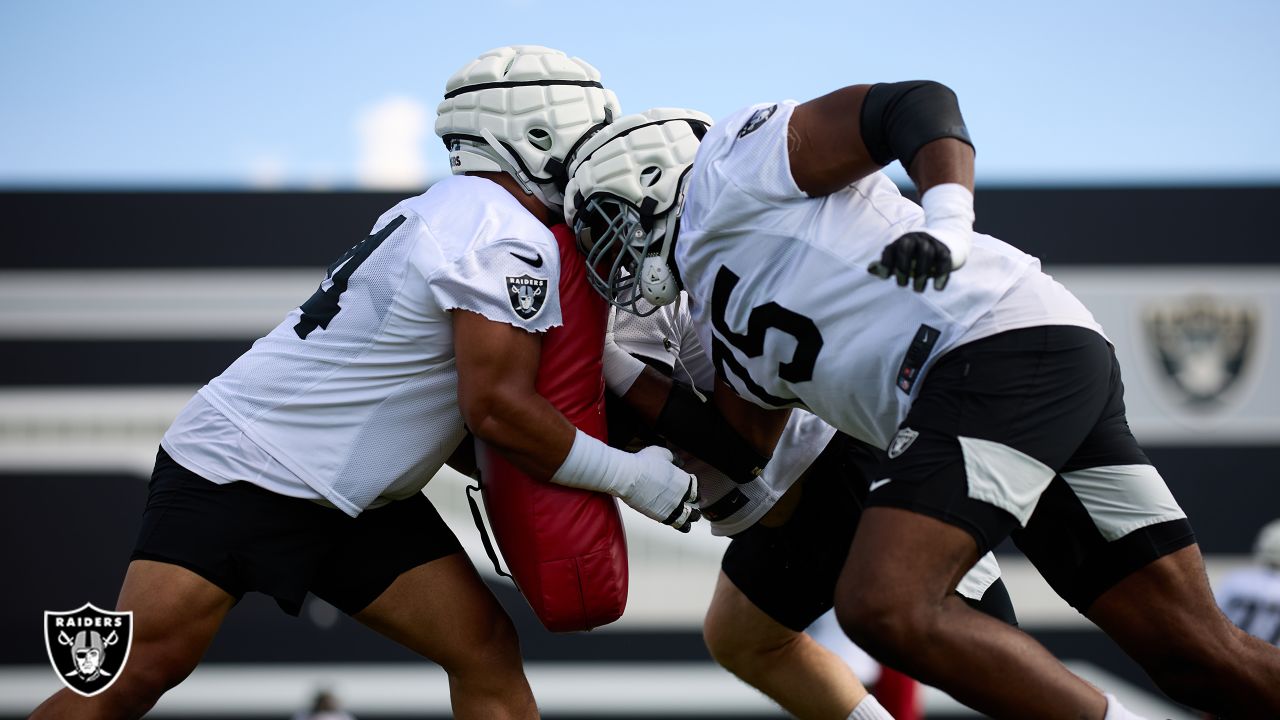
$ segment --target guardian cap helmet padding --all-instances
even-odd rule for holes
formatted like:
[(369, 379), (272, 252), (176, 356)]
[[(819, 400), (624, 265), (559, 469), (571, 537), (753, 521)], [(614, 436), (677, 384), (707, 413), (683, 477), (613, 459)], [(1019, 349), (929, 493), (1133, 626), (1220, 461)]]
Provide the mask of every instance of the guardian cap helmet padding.
[(443, 100), (438, 107), (435, 129), (449, 151), (452, 174), (483, 171), (504, 172), (515, 178), (526, 192), (558, 212), (562, 210), (564, 188), (568, 178), (565, 157), (587, 137), (621, 113), (615, 94), (601, 85), (599, 72), (586, 62), (549, 48), (529, 44), (492, 49), (459, 70), (447, 81)]
[[(565, 218), (575, 232), (580, 250), (587, 256), (589, 281), (611, 304), (644, 316), (677, 299), (680, 287), (670, 260), (684, 198), (685, 181), (702, 138), (712, 123), (709, 116), (692, 110), (658, 108), (621, 118), (586, 141), (569, 159), (571, 177), (566, 192)], [(642, 297), (654, 307), (637, 312), (636, 302)]]

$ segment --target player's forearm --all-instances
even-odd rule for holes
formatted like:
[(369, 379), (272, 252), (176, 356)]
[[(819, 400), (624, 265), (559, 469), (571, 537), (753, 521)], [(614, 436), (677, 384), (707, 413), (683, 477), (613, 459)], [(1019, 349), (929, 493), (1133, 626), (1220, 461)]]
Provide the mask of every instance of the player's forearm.
[(521, 471), (538, 480), (550, 480), (567, 456), (574, 441), (576, 430), (572, 424), (544, 398), (532, 392), (528, 393), (496, 391), (467, 408), (465, 415), (468, 426), (474, 435), (495, 448)]
[(718, 378), (712, 401), (718, 412), (726, 421), (731, 429), (757, 452), (770, 458), (781, 437), (791, 413), (790, 409), (768, 409), (762, 408), (739, 397), (732, 388)]
[[(671, 444), (689, 453), (739, 481), (745, 481), (759, 474), (772, 453), (772, 444), (762, 451), (753, 443), (738, 434), (716, 405), (696, 395), (689, 386), (677, 383), (650, 367), (644, 367), (620, 396), (637, 414), (641, 420)], [(761, 442), (768, 443), (763, 433)]]
[(657, 425), (659, 418), (673, 388), (673, 381), (652, 368), (645, 367), (621, 398), (630, 408), (634, 410), (645, 425), (652, 427)]
[(961, 185), (972, 193), (974, 188), (974, 162), (975, 154), (973, 148), (964, 142), (951, 138), (941, 138), (924, 145), (916, 155), (908, 172), (920, 195), (937, 186), (950, 183)]

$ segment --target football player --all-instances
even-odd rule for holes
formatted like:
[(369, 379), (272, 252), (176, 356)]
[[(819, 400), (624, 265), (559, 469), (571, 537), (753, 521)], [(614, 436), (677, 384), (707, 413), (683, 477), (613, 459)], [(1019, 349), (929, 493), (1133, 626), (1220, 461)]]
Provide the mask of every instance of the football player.
[[(663, 109), (622, 119), (587, 142), (572, 158), (567, 211), (598, 287), (617, 305), (672, 302), (680, 285), (687, 289), (699, 338), (710, 350), (719, 378), (715, 397), (740, 396), (757, 406), (750, 419), (759, 435), (777, 435), (787, 420), (777, 408), (804, 407), (855, 438), (886, 449), (888, 458), (873, 482), (836, 594), (837, 617), (850, 636), (874, 655), (992, 717), (1126, 718), (1121, 705), (1072, 674), (1031, 637), (970, 608), (951, 593), (978, 557), (1010, 535), (1057, 592), (1115, 639), (1172, 698), (1229, 716), (1280, 716), (1280, 653), (1236, 629), (1215, 607), (1193, 533), (1185, 515), (1127, 428), (1118, 362), (1102, 330), (1082, 303), (1040, 269), (1037, 259), (973, 229), (973, 151), (954, 93), (934, 81), (849, 86), (813, 101), (752, 104), (710, 128), (704, 115)], [(919, 205), (905, 198), (879, 168), (896, 160), (905, 167), (922, 195)]]
[(450, 150), (454, 175), (383, 213), (367, 236), (330, 265), (315, 293), (194, 397), (163, 436), (135, 549), (118, 600), (118, 609), (133, 611), (135, 626), (129, 664), (112, 687), (93, 699), (62, 691), (36, 710), (35, 717), (137, 718), (194, 669), (231, 607), (249, 590), (268, 594), (295, 616), (308, 592), (446, 669), (456, 718), (536, 718), (537, 708), (525, 677), (514, 627), (421, 490), (461, 443), (468, 427), (532, 477), (612, 493), (651, 518), (685, 527), (692, 514), (692, 477), (671, 464), (665, 448), (626, 454), (578, 431), (533, 389), (543, 332), (562, 324), (557, 294), (560, 257), (549, 226), (560, 221), (564, 157), (578, 141), (617, 114), (617, 99), (588, 63), (541, 46), (513, 46), (486, 52), (449, 79), (435, 128)]
[(1254, 546), (1254, 563), (1233, 571), (1222, 578), (1217, 589), (1217, 602), (1227, 616), (1243, 630), (1273, 645), (1280, 646), (1280, 518), (1266, 524), (1259, 532)]
[[(793, 410), (775, 447), (759, 449), (730, 432), (720, 432), (714, 441), (721, 450), (706, 449), (706, 427), (722, 423), (698, 397), (713, 388), (716, 372), (695, 333), (687, 304), (679, 301), (647, 314), (647, 302), (637, 303), (646, 316), (615, 311), (611, 333), (607, 336), (604, 361), (606, 383), (611, 395), (609, 410), (611, 443), (653, 430), (660, 436), (643, 440), (700, 445), (724, 470), (687, 454), (684, 467), (698, 476), (702, 515), (710, 521), (712, 534), (731, 537), (704, 625), (704, 638), (714, 660), (800, 718), (846, 718), (876, 720), (892, 717), (863, 687), (845, 662), (805, 633), (805, 629), (832, 607), (836, 582), (848, 551), (872, 474), (884, 454), (842, 433), (805, 410)], [(1002, 620), (1017, 623), (994, 556), (988, 553), (961, 581), (956, 591), (974, 606)]]

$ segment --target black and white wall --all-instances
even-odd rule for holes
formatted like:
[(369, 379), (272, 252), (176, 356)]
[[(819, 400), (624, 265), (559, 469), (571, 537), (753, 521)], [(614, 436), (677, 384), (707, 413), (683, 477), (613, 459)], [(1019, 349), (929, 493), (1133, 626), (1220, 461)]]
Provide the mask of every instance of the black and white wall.
[[(145, 497), (145, 482), (160, 434), (188, 397), (313, 291), (327, 265), (351, 245), (398, 196), (368, 193), (76, 193), (0, 192), (4, 260), (0, 268), (0, 718), (21, 717), (57, 685), (45, 654), (41, 613), (84, 604), (113, 607)], [(1280, 513), (1280, 236), (1265, 220), (1280, 202), (1280, 187), (1169, 189), (979, 189), (977, 227), (1039, 256), (1047, 269), (1085, 302), (1107, 329), (1123, 363), (1131, 425), (1189, 514), (1215, 577), (1243, 561), (1259, 527)], [(779, 711), (710, 663), (698, 632), (723, 544), (705, 533), (685, 538), (643, 521), (630, 524), (633, 577), (629, 613), (615, 626), (587, 634), (556, 637), (542, 630), (509, 584), (488, 576), (520, 627), (531, 679), (547, 717), (779, 717)], [(446, 681), (440, 672), (313, 599), (298, 620), (282, 615), (269, 600), (249, 596), (233, 613), (200, 670), (157, 709), (156, 716), (268, 718), (291, 715), (320, 686), (334, 687), (359, 717), (448, 716)], [(1140, 700), (1151, 686), (1114, 645), (1053, 596), (1015, 551), (1001, 556), (1024, 626), (1086, 677), (1121, 686)], [(428, 489), (469, 549), (479, 546), (462, 500), (462, 478), (448, 474)], [(930, 694), (931, 717), (965, 714), (941, 695)]]

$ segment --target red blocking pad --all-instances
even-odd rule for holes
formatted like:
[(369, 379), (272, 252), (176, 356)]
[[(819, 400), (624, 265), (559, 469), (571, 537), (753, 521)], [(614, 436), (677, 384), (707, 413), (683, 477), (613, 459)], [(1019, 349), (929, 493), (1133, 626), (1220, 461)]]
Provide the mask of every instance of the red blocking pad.
[[(517, 586), (547, 630), (558, 632), (581, 631), (607, 624), (622, 616), (628, 593), (628, 567), (625, 534), (616, 500), (607, 494), (566, 487), (528, 477), (504, 459), (497, 451), (477, 439), (476, 446), (485, 509), (497, 545)], [(587, 283), (585, 267), (568, 226), (561, 224), (552, 228), (562, 256), (559, 289), (564, 325), (545, 333), (536, 390), (582, 431), (604, 441), (606, 437), (602, 351), (608, 305)]]

